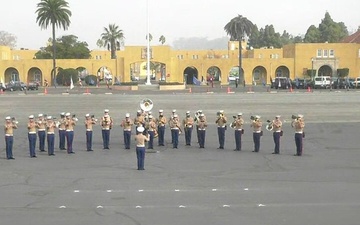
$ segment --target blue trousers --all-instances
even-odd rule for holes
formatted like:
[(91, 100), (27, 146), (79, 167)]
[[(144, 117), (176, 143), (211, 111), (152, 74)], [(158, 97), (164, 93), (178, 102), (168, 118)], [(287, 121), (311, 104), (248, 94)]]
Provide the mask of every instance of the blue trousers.
[(125, 149), (130, 149), (131, 135), (131, 131), (125, 131), (123, 132), (124, 138)]
[(158, 129), (158, 143), (160, 146), (164, 145), (165, 128), (165, 127), (166, 126), (159, 126)]
[(47, 134), (47, 139), (48, 151), (48, 155), (54, 155), (54, 151), (55, 139), (55, 135), (53, 134)]
[(191, 141), (192, 133), (193, 128), (192, 127), (190, 128), (186, 128), (184, 129), (185, 135), (185, 139), (186, 145), (191, 145)]
[(254, 146), (254, 150), (255, 152), (259, 152), (260, 148), (260, 140), (261, 134), (259, 133), (253, 132), (253, 138)]
[(303, 134), (301, 133), (295, 133), (295, 137), (296, 151), (296, 155), (300, 156), (302, 155), (303, 145)]
[(92, 149), (92, 133), (94, 132), (90, 131), (86, 131), (86, 147), (87, 151), (93, 150)]
[(34, 134), (28, 134), (29, 145), (30, 157), (32, 157), (36, 156), (35, 150), (36, 146), (36, 142), (37, 136), (34, 132)]
[(105, 149), (109, 149), (110, 134), (110, 130), (102, 130), (103, 147)]
[(39, 141), (39, 150), (41, 151), (45, 151), (45, 144), (46, 132), (44, 131), (38, 131)]
[(59, 130), (59, 149), (61, 150), (65, 150), (65, 145), (66, 135), (66, 131), (64, 130)]
[(204, 130), (198, 130), (199, 138), (199, 144), (200, 148), (204, 148), (205, 143), (205, 139), (206, 131)]
[(225, 127), (218, 127), (218, 134), (219, 144), (219, 148), (224, 148), (225, 136)]
[(273, 132), (273, 138), (275, 146), (274, 151), (274, 153), (279, 154), (280, 152), (280, 132)]
[(173, 148), (177, 148), (178, 147), (179, 131), (178, 129), (171, 129), (171, 133), (173, 142)]
[(13, 149), (13, 136), (5, 136), (6, 149), (6, 153), (7, 159), (13, 158), (12, 147)]
[(144, 170), (144, 166), (145, 154), (145, 147), (136, 147), (137, 160), (137, 164), (138, 170)]
[(153, 149), (153, 145), (154, 135), (155, 134), (154, 131), (148, 131), (149, 135), (148, 148), (149, 149)]
[(74, 135), (74, 131), (66, 131), (66, 135), (67, 147), (67, 152), (69, 153), (73, 153), (73, 149), (72, 147)]
[(242, 130), (235, 130), (235, 138), (236, 150), (240, 151), (242, 146), (242, 140), (241, 142), (242, 136)]

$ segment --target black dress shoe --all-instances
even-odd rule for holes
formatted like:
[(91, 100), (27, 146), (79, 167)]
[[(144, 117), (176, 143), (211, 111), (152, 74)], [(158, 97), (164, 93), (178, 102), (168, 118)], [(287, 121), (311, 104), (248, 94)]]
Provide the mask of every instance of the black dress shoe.
[(91, 148), (90, 150), (86, 150), (89, 151), (93, 151)]
[(8, 160), (14, 160), (16, 158), (12, 157), (9, 157)]
[(254, 149), (252, 152), (256, 152)]
[(37, 156), (35, 155), (33, 156), (30, 157), (32, 158), (37, 158)]
[(69, 152), (69, 154), (75, 154), (75, 152), (71, 151), (73, 152)]
[(298, 154), (294, 154), (294, 156), (300, 156)]

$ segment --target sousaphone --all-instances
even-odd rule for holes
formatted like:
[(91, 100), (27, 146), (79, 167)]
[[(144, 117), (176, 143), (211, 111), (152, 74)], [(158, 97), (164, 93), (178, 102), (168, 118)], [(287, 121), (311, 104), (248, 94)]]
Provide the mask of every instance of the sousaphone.
[(148, 99), (143, 99), (143, 101), (142, 99), (140, 103), (140, 107), (143, 111), (147, 112), (151, 111), (152, 107), (153, 109), (153, 104), (152, 100)]

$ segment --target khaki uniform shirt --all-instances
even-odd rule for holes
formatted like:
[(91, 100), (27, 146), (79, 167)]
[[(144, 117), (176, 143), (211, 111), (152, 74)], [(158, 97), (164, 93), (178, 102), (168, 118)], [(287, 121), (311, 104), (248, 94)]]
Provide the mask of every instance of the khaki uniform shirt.
[(253, 126), (253, 132), (256, 133), (260, 133), (261, 131), (262, 125), (262, 121), (260, 120), (254, 120), (251, 125), (252, 128)]
[(13, 136), (13, 129), (17, 129), (17, 125), (14, 123), (10, 121), (11, 122), (6, 122), (4, 126), (5, 136)]
[(282, 128), (282, 124), (281, 120), (278, 120), (276, 119), (272, 121), (273, 127), (273, 131), (276, 132), (281, 132)]
[(132, 127), (133, 123), (134, 125), (133, 121), (129, 118), (127, 119), (122, 120), (122, 121), (120, 125), (122, 128), (123, 126), (124, 131), (131, 131)]

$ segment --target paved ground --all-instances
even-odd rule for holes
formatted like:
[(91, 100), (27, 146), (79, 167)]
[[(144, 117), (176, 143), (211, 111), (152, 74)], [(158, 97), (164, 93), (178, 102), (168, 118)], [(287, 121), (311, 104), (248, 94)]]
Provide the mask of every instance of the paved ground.
[[(360, 196), (360, 156), (358, 144), (359, 131), (360, 93), (355, 91), (343, 92), (318, 91), (313, 93), (289, 92), (269, 93), (265, 91), (248, 94), (243, 93), (228, 94), (219, 92), (212, 94), (180, 92), (138, 92), (103, 94), (108, 91), (102, 90), (88, 95), (83, 95), (81, 91), (63, 95), (58, 91), (47, 95), (8, 93), (0, 96), (0, 117), (17, 116), (20, 128), (15, 132), (14, 161), (5, 160), (4, 139), (0, 139), (1, 156), (0, 161), (0, 224), (45, 224), (154, 224), (158, 225), (209, 224), (295, 225), (310, 224), (359, 224)], [(133, 115), (139, 107), (140, 100), (146, 97), (154, 101), (154, 112), (162, 108), (167, 116), (175, 107), (182, 118), (187, 110), (203, 109), (212, 124), (218, 110), (223, 109), (229, 118), (239, 111), (243, 112), (246, 122), (242, 152), (234, 152), (233, 131), (229, 129), (226, 134), (225, 150), (217, 150), (218, 145), (215, 126), (211, 125), (207, 132), (206, 150), (198, 149), (194, 136), (192, 147), (185, 147), (182, 135), (179, 150), (171, 149), (169, 130), (166, 134), (167, 146), (156, 149), (160, 152), (146, 154), (145, 171), (136, 171), (136, 158), (134, 150), (124, 150), (121, 129), (117, 126), (112, 130), (110, 151), (101, 150), (100, 128), (96, 127), (94, 135), (94, 152), (85, 152), (85, 135), (82, 123), (84, 113), (93, 113), (100, 117), (104, 108), (108, 108), (117, 125), (127, 111)], [(62, 111), (68, 111), (76, 114), (81, 119), (75, 130), (74, 155), (67, 155), (64, 151), (56, 150), (56, 157), (38, 153), (38, 159), (29, 159), (25, 126), (28, 115), (42, 113), (56, 116)], [(280, 155), (272, 155), (273, 147), (272, 134), (266, 131), (261, 139), (261, 153), (254, 153), (249, 124), (249, 116), (259, 113), (265, 121), (280, 113), (285, 121)], [(305, 114), (306, 126), (305, 153), (303, 157), (294, 157), (295, 147), (290, 122), (291, 114)]]

